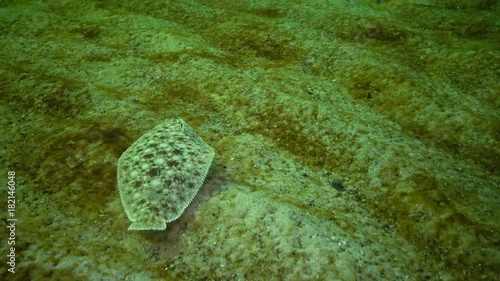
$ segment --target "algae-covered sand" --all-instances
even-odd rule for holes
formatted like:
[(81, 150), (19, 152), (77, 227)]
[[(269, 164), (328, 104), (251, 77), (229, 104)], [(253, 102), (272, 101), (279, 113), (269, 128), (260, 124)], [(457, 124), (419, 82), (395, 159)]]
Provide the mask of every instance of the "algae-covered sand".
[[(15, 245), (8, 245), (9, 228), (2, 230), (0, 278), (4, 280), (491, 280), (498, 279), (500, 215), (499, 170), (500, 42), (498, 1), (433, 0), (391, 1), (68, 1), (1, 1), (0, 6), (0, 56), (1, 164), (3, 193), (2, 218), (7, 226), (7, 171), (16, 172)], [(164, 231), (127, 231), (129, 223), (120, 201), (116, 180), (117, 159), (136, 139), (168, 118), (183, 118), (217, 153), (205, 183), (190, 208)], [(10, 273), (7, 256), (15, 246), (15, 273)]]

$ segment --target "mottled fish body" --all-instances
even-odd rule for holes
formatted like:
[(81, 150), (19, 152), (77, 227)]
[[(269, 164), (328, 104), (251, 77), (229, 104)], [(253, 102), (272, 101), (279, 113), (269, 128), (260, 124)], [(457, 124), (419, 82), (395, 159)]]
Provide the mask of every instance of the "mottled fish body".
[(214, 151), (183, 119), (168, 119), (143, 135), (128, 148), (121, 156), (118, 162), (117, 173), (118, 187), (122, 204), (128, 218), (132, 223), (128, 230), (165, 230), (167, 223), (179, 218), (192, 201), (203, 183), (215, 155)]

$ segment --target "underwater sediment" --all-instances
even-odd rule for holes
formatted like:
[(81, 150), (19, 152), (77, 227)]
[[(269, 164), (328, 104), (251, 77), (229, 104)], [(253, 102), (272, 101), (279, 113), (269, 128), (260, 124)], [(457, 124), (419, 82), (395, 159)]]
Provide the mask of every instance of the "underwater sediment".
[[(3, 179), (7, 187), (8, 171), (16, 171), (15, 272), (11, 273), (7, 264), (0, 267), (2, 280), (443, 280), (494, 280), (499, 266), (499, 152), (498, 17), (500, 6), (496, 1), (352, 1), (279, 1), (256, 1), (242, 4), (219, 1), (53, 1), (11, 1), (0, 9), (1, 36), (0, 93), (2, 117), (1, 151)], [(191, 206), (164, 231), (126, 231), (130, 223), (120, 202), (116, 178), (118, 157), (139, 137), (168, 118), (182, 118), (217, 152), (205, 182)], [(2, 242), (1, 252), (5, 257), (13, 246)], [(4, 222), (9, 219), (7, 209), (1, 211)]]

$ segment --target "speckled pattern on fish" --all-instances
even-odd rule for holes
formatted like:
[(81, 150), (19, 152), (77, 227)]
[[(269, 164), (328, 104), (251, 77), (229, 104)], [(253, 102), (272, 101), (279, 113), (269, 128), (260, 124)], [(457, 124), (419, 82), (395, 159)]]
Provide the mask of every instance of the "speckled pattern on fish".
[(122, 203), (128, 218), (132, 223), (128, 230), (165, 230), (167, 223), (177, 219), (189, 205), (202, 185), (215, 154), (214, 150), (182, 119), (169, 119), (154, 128), (142, 136), (123, 153), (118, 162), (117, 173), (118, 187)]

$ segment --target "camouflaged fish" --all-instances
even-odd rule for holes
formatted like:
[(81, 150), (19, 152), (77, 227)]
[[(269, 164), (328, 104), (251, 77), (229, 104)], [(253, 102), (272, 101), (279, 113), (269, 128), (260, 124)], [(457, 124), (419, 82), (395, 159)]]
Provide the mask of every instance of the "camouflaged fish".
[(128, 218), (132, 223), (127, 230), (165, 230), (167, 223), (177, 219), (191, 203), (203, 183), (215, 155), (214, 151), (183, 119), (169, 119), (162, 123), (143, 135), (124, 152), (118, 161), (117, 173), (118, 187), (122, 203)]

